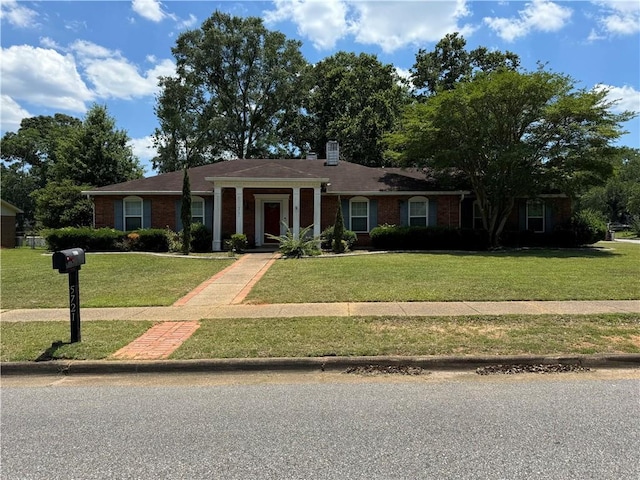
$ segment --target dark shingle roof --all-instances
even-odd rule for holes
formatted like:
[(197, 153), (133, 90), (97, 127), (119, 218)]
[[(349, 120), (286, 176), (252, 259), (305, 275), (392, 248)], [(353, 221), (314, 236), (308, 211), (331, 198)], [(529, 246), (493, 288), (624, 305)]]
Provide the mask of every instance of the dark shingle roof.
[[(191, 192), (200, 194), (212, 192), (214, 186), (204, 178), (262, 178), (271, 180), (276, 179), (329, 179), (327, 191), (337, 193), (379, 192), (408, 191), (412, 192), (433, 191), (439, 190), (432, 180), (428, 180), (422, 171), (415, 169), (385, 168), (374, 168), (343, 161), (333, 166), (326, 165), (324, 160), (290, 159), (240, 159), (225, 161), (189, 169)], [(182, 192), (182, 170), (94, 189), (87, 193), (93, 194), (178, 193)]]

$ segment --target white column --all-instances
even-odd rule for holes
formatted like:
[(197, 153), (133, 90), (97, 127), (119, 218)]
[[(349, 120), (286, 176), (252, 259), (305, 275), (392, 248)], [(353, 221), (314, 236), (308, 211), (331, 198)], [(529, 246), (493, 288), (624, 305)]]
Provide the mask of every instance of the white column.
[(221, 199), (222, 195), (221, 191), (221, 187), (215, 185), (214, 189), (213, 222), (213, 238), (212, 251), (222, 251), (221, 238)]
[(293, 187), (293, 235), (296, 240), (299, 236), (300, 228), (300, 187)]
[(314, 212), (314, 224), (313, 233), (314, 237), (319, 237), (321, 233), (321, 187), (314, 187), (314, 206), (313, 204)]
[(243, 188), (244, 187), (240, 186), (235, 187), (236, 193), (236, 233), (241, 234), (243, 233)]

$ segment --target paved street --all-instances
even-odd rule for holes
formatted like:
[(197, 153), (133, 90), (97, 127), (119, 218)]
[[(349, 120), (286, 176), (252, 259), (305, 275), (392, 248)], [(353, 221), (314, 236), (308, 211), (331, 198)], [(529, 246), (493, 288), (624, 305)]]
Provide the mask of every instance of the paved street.
[(480, 377), (474, 374), (436, 374), (419, 377), (369, 378), (338, 373), (309, 375), (189, 375), (82, 377), (22, 377), (2, 379), (2, 479), (213, 479), (422, 479), (636, 479), (640, 474), (640, 376), (638, 370), (571, 374)]

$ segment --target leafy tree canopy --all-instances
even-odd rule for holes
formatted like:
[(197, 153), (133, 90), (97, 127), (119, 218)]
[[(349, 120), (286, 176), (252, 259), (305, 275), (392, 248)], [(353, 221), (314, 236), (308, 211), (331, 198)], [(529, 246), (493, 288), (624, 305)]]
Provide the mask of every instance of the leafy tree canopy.
[(67, 137), (60, 140), (57, 161), (53, 166), (54, 178), (60, 182), (68, 179), (77, 185), (88, 185), (96, 187), (122, 182), (142, 177), (143, 172), (138, 160), (133, 154), (126, 131), (116, 129), (114, 117), (109, 116), (106, 106), (94, 105), (88, 111), (80, 128), (75, 130)]
[(161, 92), (157, 100), (156, 111), (160, 125), (153, 136), (160, 155), (152, 163), (160, 172), (176, 170), (185, 165), (192, 166), (209, 163), (229, 157), (243, 158), (272, 156), (283, 142), (278, 133), (286, 128), (287, 113), (300, 109), (302, 91), (300, 84), (307, 63), (300, 51), (300, 42), (288, 40), (281, 32), (267, 30), (259, 17), (239, 18), (216, 11), (200, 28), (181, 34), (172, 50), (177, 62), (177, 75), (161, 79)]
[(400, 79), (391, 64), (382, 64), (375, 55), (340, 52), (319, 62), (310, 71), (309, 94), (305, 102), (305, 123), (306, 144), (322, 158), (326, 158), (326, 141), (337, 140), (340, 145), (340, 155), (347, 161), (373, 166), (379, 166), (384, 164), (382, 135), (391, 130), (400, 113), (403, 106), (408, 103), (409, 96), (406, 87), (401, 86)]
[(436, 168), (456, 168), (468, 177), (479, 204), (485, 229), (489, 232), (492, 244), (496, 245), (517, 197), (537, 195), (553, 187), (572, 195), (611, 172), (610, 156), (614, 150), (611, 143), (623, 133), (620, 123), (631, 118), (631, 113), (614, 114), (603, 90), (576, 90), (574, 81), (566, 76), (545, 71), (541, 68), (535, 72), (523, 73), (507, 69), (476, 73), (471, 80), (457, 83), (453, 89), (439, 91), (425, 102), (408, 106), (396, 132), (387, 137), (391, 150), (390, 156), (405, 164), (432, 166)]
[(61, 182), (50, 182), (45, 187), (38, 190), (32, 194), (35, 201), (35, 216), (38, 227), (47, 228), (56, 228), (90, 226), (92, 222), (93, 212), (92, 202), (81, 194), (83, 187), (75, 185), (69, 179)]
[(479, 47), (471, 51), (465, 50), (466, 40), (457, 32), (447, 35), (437, 43), (433, 51), (427, 51), (421, 48), (416, 55), (416, 61), (411, 70), (411, 79), (415, 88), (427, 95), (432, 95), (441, 90), (452, 90), (458, 82), (470, 80), (473, 74), (479, 71), (489, 72), (504, 68), (516, 71), (520, 65), (520, 58), (513, 52), (490, 51), (485, 47)]
[(115, 120), (108, 115), (106, 107), (93, 105), (83, 120), (58, 113), (52, 116), (41, 116), (23, 119), (17, 132), (7, 132), (0, 141), (2, 176), (2, 197), (25, 211), (26, 223), (32, 222), (36, 213), (36, 206), (31, 193), (46, 186), (51, 182), (63, 183), (68, 182), (75, 185), (102, 186), (142, 177), (142, 168), (128, 145), (129, 139), (125, 131), (115, 129)]

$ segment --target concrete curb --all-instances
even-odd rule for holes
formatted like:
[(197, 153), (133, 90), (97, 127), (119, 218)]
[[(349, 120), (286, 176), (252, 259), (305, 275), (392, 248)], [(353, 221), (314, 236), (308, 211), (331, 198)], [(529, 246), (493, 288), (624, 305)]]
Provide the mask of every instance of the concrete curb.
[(640, 368), (640, 354), (617, 354), (613, 355), (565, 355), (551, 356), (539, 355), (454, 357), (455, 356), (421, 357), (377, 356), (369, 357), (334, 357), (288, 358), (224, 359), (190, 360), (128, 361), (66, 361), (30, 362), (7, 362), (0, 365), (0, 374), (5, 375), (61, 375), (158, 373), (235, 372), (278, 371), (337, 371), (356, 366), (376, 365), (421, 367), (426, 370), (471, 370), (490, 365), (549, 364), (568, 364), (594, 368)]

